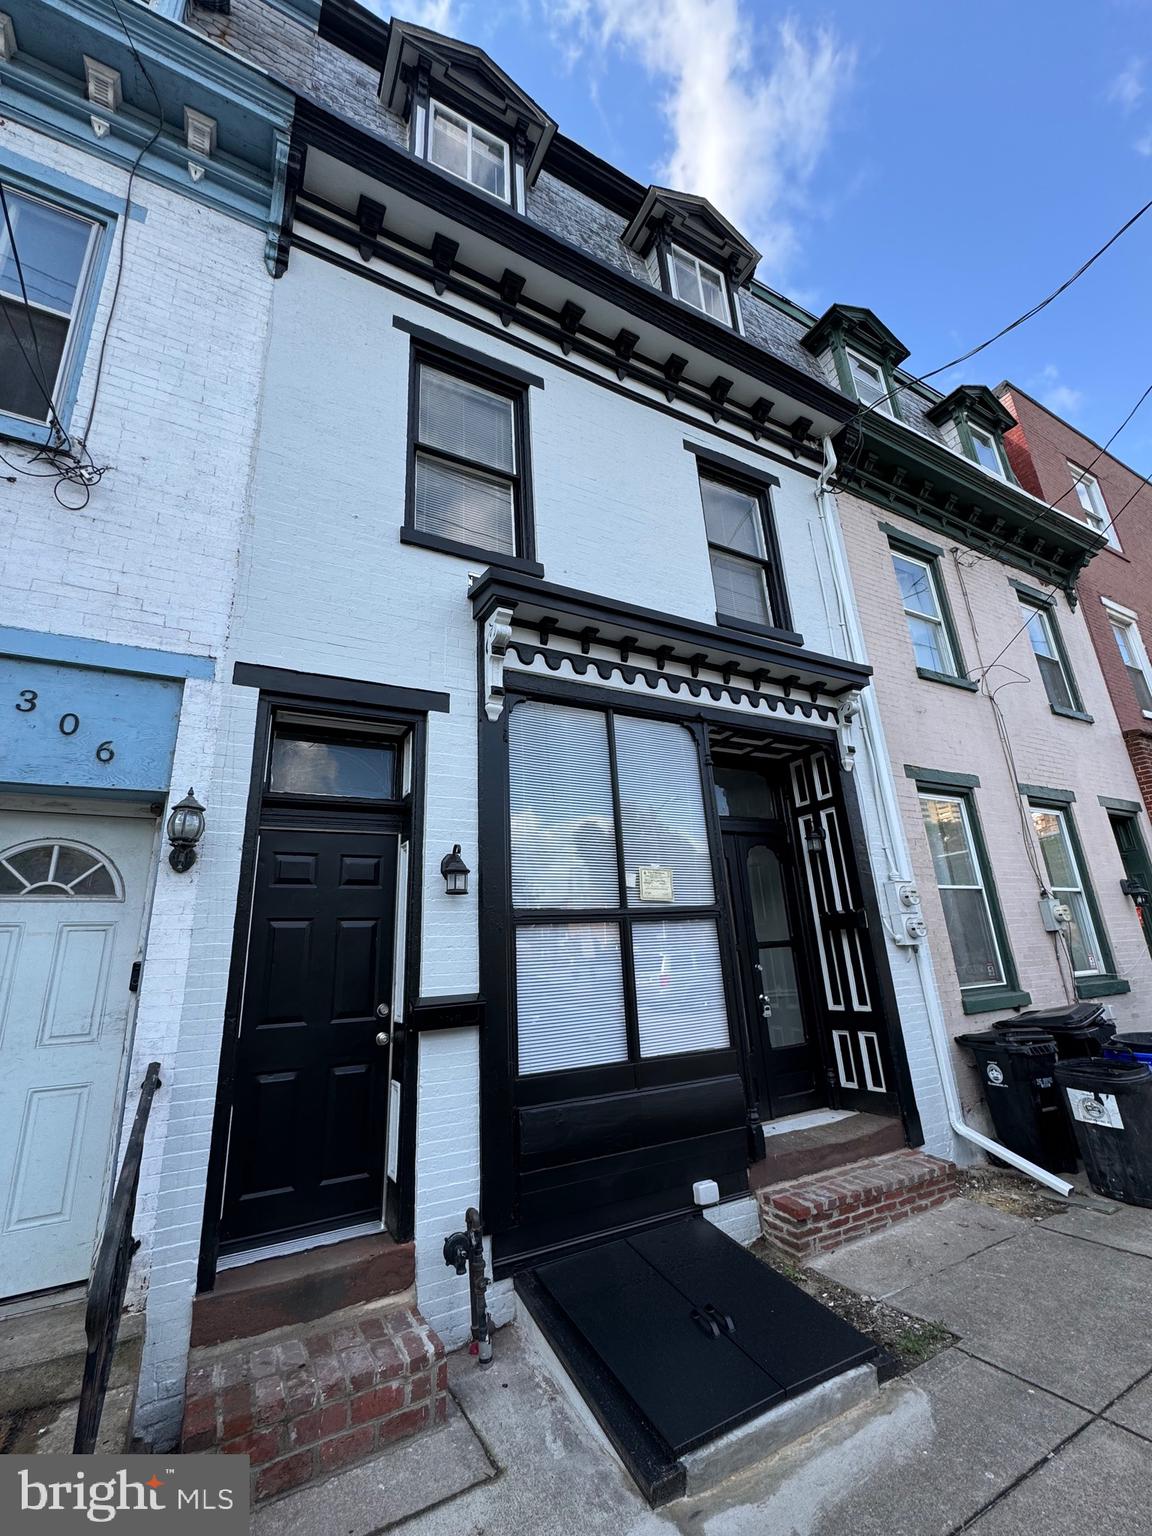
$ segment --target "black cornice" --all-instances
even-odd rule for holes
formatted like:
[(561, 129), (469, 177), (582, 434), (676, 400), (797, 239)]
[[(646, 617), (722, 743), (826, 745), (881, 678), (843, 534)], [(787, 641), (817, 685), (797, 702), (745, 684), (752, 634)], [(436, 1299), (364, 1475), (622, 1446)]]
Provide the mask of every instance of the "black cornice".
[(389, 24), (352, 0), (322, 0), (318, 26), (318, 35), (369, 66), (381, 69), (388, 48)]
[(571, 139), (559, 133), (554, 138), (544, 162), (544, 170), (591, 198), (618, 215), (630, 220), (638, 209), (646, 193), (646, 187)]
[(303, 141), (488, 238), (510, 252), (538, 263), (551, 273), (612, 303), (665, 333), (698, 348), (725, 365), (752, 376), (778, 399), (781, 394), (842, 424), (854, 416), (856, 404), (837, 391), (776, 358), (747, 339), (595, 257), (470, 188), (386, 140), (352, 124), (298, 93), (295, 128)]
[(1072, 593), (1082, 568), (1108, 541), (1079, 522), (1045, 506), (1008, 481), (999, 482), (947, 447), (874, 412), (840, 435), (835, 444), (840, 458), (839, 483), (888, 511), (892, 511)]

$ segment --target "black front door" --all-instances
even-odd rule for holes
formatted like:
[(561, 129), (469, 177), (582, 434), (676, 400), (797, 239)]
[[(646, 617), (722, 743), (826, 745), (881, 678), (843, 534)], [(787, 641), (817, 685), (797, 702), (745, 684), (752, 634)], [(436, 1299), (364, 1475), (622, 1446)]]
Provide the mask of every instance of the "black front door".
[(725, 857), (734, 916), (742, 993), (752, 1046), (751, 1070), (761, 1113), (767, 1120), (815, 1109), (827, 1103), (807, 984), (808, 969), (801, 940), (802, 910), (796, 885), (795, 860), (784, 825), (767, 823), (759, 830), (724, 831)]
[(1122, 813), (1110, 813), (1109, 819), (1124, 868), (1129, 894), (1133, 899), (1146, 943), (1152, 951), (1152, 866), (1135, 816)]
[(398, 834), (370, 831), (273, 829), (263, 829), (257, 859), (222, 1221), (222, 1240), (234, 1247), (381, 1218), (388, 1063), (388, 1011), (391, 999)]

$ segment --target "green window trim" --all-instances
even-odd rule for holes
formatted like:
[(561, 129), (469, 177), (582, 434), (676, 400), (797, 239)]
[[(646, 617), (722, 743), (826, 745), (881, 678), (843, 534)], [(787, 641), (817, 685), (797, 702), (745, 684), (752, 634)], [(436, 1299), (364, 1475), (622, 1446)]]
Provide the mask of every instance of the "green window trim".
[(880, 370), (887, 398), (886, 403), (890, 416), (897, 421), (904, 421), (894, 371), (887, 358), (870, 346), (861, 344), (858, 340), (838, 329), (829, 336), (828, 344), (840, 389), (851, 399), (860, 400), (853, 377), (848, 354), (853, 353)]
[(932, 769), (916, 765), (904, 764), (905, 776), (915, 781), (918, 788), (927, 791), (934, 789), (949, 791), (979, 788), (981, 783), (979, 776), (969, 773)]
[[(885, 522), (879, 522), (878, 526), (885, 534), (891, 551), (917, 561), (929, 567), (932, 589), (940, 612), (940, 621), (957, 670), (955, 675), (917, 666), (917, 675), (928, 681), (945, 682), (965, 688), (969, 691), (978, 691), (979, 684), (967, 676), (968, 671), (942, 571), (940, 567), (945, 552), (942, 548)], [(902, 606), (907, 622), (907, 610)]]
[(973, 462), (980, 463), (972, 434), (973, 425), (985, 437), (990, 439), (1002, 469), (1002, 476), (1007, 483), (1014, 485), (1019, 483), (1013, 471), (1006, 452), (1001, 431), (980, 421), (971, 421), (967, 412), (960, 410), (955, 413), (953, 418), (964, 454)]
[(1093, 723), (1093, 718), (1084, 711), (1082, 697), (1070, 661), (1056, 615), (1054, 596), (1041, 593), (1010, 577), (1009, 585), (1015, 589), (1021, 606), (1033, 608), (1045, 616), (1059, 666), (1062, 672), (1072, 703), (1072, 709), (1052, 703), (1034, 648), (1026, 628), (1021, 633), (1028, 638), (1042, 686), (1054, 714)]
[(1099, 795), (1098, 802), (1104, 809), (1121, 814), (1132, 816), (1140, 815), (1145, 807), (1139, 802)]
[(971, 1015), (1016, 1008), (1024, 1008), (1032, 1003), (1032, 995), (1026, 991), (1005, 986), (982, 989), (967, 989), (962, 992), (962, 1008), (965, 1015)]
[(1031, 1000), (1030, 994), (1022, 990), (997, 889), (994, 872), (976, 803), (975, 791), (981, 783), (976, 775), (920, 768), (905, 764), (905, 774), (916, 782), (917, 797), (940, 793), (964, 800), (975, 855), (1004, 974), (1003, 981), (982, 987), (958, 988), (964, 1014), (971, 1014), (1027, 1005)]
[(1063, 820), (1082, 884), (1081, 889), (1099, 944), (1102, 969), (1095, 975), (1073, 978), (1077, 996), (1082, 999), (1127, 993), (1131, 985), (1118, 974), (1110, 939), (1105, 926), (1072, 808), (1075, 798), (1074, 792), (1020, 784), (1019, 788), (1030, 810), (1058, 810), (1064, 813)]

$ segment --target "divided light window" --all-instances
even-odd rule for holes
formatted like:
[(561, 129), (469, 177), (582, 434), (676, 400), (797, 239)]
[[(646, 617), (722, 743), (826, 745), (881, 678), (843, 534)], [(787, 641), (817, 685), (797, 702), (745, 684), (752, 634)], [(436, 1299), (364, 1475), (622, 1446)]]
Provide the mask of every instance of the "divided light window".
[(1044, 861), (1051, 894), (1071, 910), (1071, 919), (1066, 931), (1074, 973), (1078, 976), (1099, 974), (1105, 970), (1100, 944), (1087, 897), (1087, 887), (1067, 821), (1067, 812), (1058, 808), (1031, 806), (1030, 811)]
[(872, 406), (888, 415), (893, 415), (892, 404), (882, 368), (876, 363), (864, 358), (851, 350), (846, 350), (846, 356), (855, 394), (859, 402), (867, 407)]
[(71, 334), (81, 302), (97, 225), (68, 211), (5, 187), (6, 218), (0, 212), (0, 308), (5, 312), (0, 327), (0, 411), (41, 423), (49, 421), (64, 367)]
[(892, 550), (892, 559), (918, 668), (950, 676), (959, 676), (957, 661), (943, 616), (943, 608), (935, 562), (919, 559), (900, 550)]
[(753, 489), (702, 472), (700, 486), (719, 623), (732, 619), (768, 626), (786, 628), (789, 621), (776, 551), (767, 490)]
[(515, 556), (524, 553), (518, 546), (526, 515), (522, 458), (523, 391), (486, 382), (437, 362), (418, 357), (415, 410), (412, 527), (424, 533), (471, 550)]
[(669, 255), (669, 269), (673, 295), (698, 310), (721, 322), (731, 324), (724, 276), (721, 272), (680, 247), (672, 245)]
[(979, 859), (968, 805), (963, 797), (931, 793), (921, 793), (921, 808), (960, 988), (988, 988), (1006, 983), (1005, 967), (992, 918), (986, 878)]
[(697, 749), (692, 733), (678, 723), (526, 700), (513, 707), (508, 725), (511, 868), (519, 1074), (528, 1075), (727, 1048), (730, 1044), (718, 934), (718, 916)]
[(1119, 540), (1112, 525), (1111, 517), (1100, 485), (1095, 476), (1071, 462), (1067, 462), (1075, 490), (1089, 527), (1107, 537), (1109, 545), (1114, 549), (1120, 549)]
[(1006, 478), (1003, 462), (995, 439), (992, 434), (969, 423), (969, 430), (972, 443), (974, 456), (977, 462), (1000, 478)]
[(1152, 713), (1152, 689), (1149, 684), (1146, 655), (1136, 624), (1112, 614), (1110, 621), (1121, 657), (1140, 707), (1144, 713)]
[(433, 102), (430, 109), (429, 146), (428, 156), (432, 163), (488, 193), (506, 202), (510, 201), (509, 154), (507, 142), (485, 131), (461, 115)]
[(1021, 599), (1020, 610), (1050, 704), (1055, 710), (1075, 711), (1079, 708), (1071, 677), (1056, 633), (1054, 621), (1046, 605), (1040, 607)]

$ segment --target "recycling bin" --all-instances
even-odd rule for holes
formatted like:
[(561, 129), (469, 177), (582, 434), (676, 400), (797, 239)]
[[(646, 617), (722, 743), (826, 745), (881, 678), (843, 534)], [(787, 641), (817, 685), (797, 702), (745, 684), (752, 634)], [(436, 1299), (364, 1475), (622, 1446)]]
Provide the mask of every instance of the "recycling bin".
[(994, 1028), (1012, 1030), (1022, 1027), (1042, 1030), (1052, 1035), (1057, 1045), (1058, 1056), (1061, 1060), (1100, 1056), (1107, 1042), (1115, 1033), (1115, 1024), (1105, 1017), (1104, 1005), (1093, 1002), (1082, 1002), (1071, 1006), (1048, 1010), (1028, 1010)]
[(1075, 1140), (1053, 1074), (1057, 1061), (1057, 1046), (1052, 1036), (1040, 1030), (1017, 1029), (1011, 1032), (992, 1029), (958, 1036), (958, 1043), (973, 1051), (997, 1139), (1010, 1150), (1054, 1173), (1074, 1171), (1078, 1166)]
[(1065, 1100), (1090, 1183), (1099, 1194), (1129, 1204), (1152, 1208), (1152, 1067), (1148, 1063), (1100, 1058), (1056, 1063), (1055, 1080)]
[(1104, 1057), (1130, 1062), (1134, 1060), (1152, 1065), (1152, 1031), (1131, 1031), (1115, 1035), (1104, 1047)]

